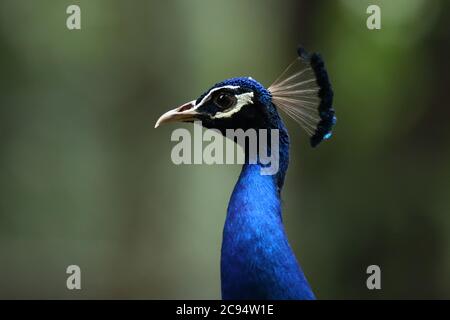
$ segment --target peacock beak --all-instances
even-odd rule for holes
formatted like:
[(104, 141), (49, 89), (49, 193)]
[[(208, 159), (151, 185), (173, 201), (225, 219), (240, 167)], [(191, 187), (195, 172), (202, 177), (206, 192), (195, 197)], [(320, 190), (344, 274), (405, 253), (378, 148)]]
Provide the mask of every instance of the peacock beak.
[(169, 122), (180, 121), (191, 121), (195, 120), (197, 115), (199, 114), (195, 109), (195, 99), (194, 101), (189, 102), (169, 111), (163, 114), (157, 121), (155, 125), (156, 129), (160, 124)]

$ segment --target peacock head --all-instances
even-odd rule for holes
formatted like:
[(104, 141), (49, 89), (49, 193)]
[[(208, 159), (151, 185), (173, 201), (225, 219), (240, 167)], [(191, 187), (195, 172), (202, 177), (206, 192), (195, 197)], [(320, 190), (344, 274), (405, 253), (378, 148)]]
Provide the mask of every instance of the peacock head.
[(271, 93), (258, 82), (249, 77), (241, 77), (226, 80), (216, 84), (209, 89), (198, 98), (179, 107), (169, 111), (162, 115), (156, 123), (156, 127), (163, 123), (173, 121), (181, 121), (186, 122), (201, 121), (203, 126), (210, 129), (217, 129), (223, 132), (227, 129), (247, 129), (252, 128), (256, 129), (273, 127), (276, 123), (271, 123), (271, 117), (278, 112), (271, 102)]
[(217, 83), (195, 100), (191, 101), (165, 113), (156, 121), (155, 128), (164, 123), (175, 121), (189, 122), (200, 121), (205, 128), (217, 129), (224, 134), (226, 129), (278, 129), (282, 124), (277, 109), (282, 110), (300, 124), (310, 136), (311, 145), (315, 146), (323, 140), (331, 137), (331, 130), (336, 121), (335, 113), (332, 107), (333, 93), (323, 61), (318, 54), (308, 54), (301, 47), (298, 51), (299, 56), (280, 76), (268, 89), (250, 77), (233, 78)]

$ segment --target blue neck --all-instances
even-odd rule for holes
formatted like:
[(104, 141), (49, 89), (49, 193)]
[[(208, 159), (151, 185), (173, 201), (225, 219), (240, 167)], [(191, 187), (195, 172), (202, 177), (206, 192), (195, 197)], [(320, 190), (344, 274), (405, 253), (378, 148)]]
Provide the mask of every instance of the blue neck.
[(284, 125), (280, 125), (280, 169), (276, 175), (261, 175), (262, 164), (244, 164), (244, 165), (231, 197), (227, 213), (223, 236), (221, 265), (222, 299), (314, 299), (314, 296), (288, 242), (282, 221), (280, 194), (288, 164), (289, 139)]

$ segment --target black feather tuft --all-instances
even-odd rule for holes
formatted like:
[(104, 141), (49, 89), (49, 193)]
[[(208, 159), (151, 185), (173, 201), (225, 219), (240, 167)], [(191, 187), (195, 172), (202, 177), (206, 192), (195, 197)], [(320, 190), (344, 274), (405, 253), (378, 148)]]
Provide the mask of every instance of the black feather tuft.
[(311, 146), (314, 147), (318, 145), (322, 140), (330, 138), (332, 133), (332, 128), (336, 122), (335, 112), (332, 106), (333, 98), (333, 92), (325, 66), (324, 62), (320, 55), (316, 53), (309, 54), (303, 47), (299, 47), (297, 51), (299, 57), (309, 63), (316, 77), (316, 82), (320, 89), (318, 95), (320, 99), (320, 103), (318, 109), (321, 120), (318, 124), (314, 134), (310, 139)]

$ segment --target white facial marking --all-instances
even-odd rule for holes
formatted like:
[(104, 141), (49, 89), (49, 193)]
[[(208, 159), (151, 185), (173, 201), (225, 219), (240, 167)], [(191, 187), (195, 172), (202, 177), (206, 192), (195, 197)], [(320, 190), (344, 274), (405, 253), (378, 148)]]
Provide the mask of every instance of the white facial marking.
[(228, 85), (226, 86), (218, 87), (211, 90), (208, 93), (198, 104), (194, 105), (194, 109), (198, 108), (199, 107), (210, 98), (211, 94), (219, 90), (224, 89), (237, 89), (240, 87), (238, 86), (234, 86)]
[(253, 102), (252, 98), (254, 97), (254, 93), (252, 92), (248, 92), (235, 96), (237, 100), (236, 104), (232, 109), (228, 110), (225, 112), (218, 112), (212, 117), (210, 117), (214, 119), (221, 118), (228, 118), (232, 116), (234, 114), (240, 111), (241, 108), (245, 105), (249, 104), (253, 104)]

